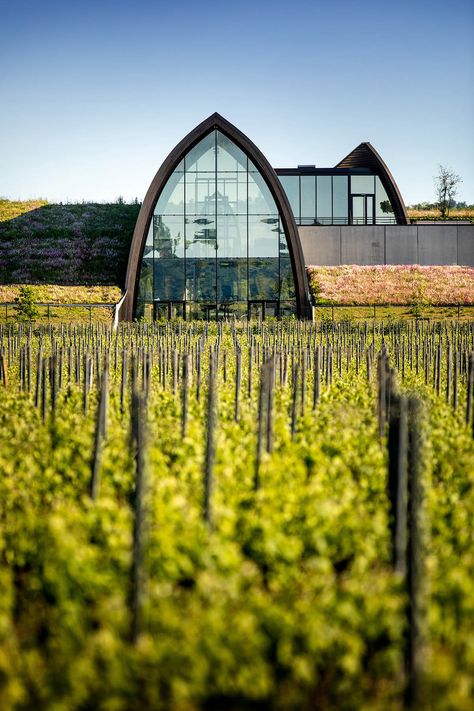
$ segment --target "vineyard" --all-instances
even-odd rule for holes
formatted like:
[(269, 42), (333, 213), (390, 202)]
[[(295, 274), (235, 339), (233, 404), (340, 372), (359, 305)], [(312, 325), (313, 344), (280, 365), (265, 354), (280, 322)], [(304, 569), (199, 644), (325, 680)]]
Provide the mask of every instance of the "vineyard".
[(149, 709), (181, 711), (446, 709), (471, 710), (474, 693), (474, 552), (472, 536), (474, 509), (474, 322), (300, 322), (293, 320), (256, 322), (126, 324), (113, 331), (110, 325), (0, 326), (0, 708), (69, 711)]

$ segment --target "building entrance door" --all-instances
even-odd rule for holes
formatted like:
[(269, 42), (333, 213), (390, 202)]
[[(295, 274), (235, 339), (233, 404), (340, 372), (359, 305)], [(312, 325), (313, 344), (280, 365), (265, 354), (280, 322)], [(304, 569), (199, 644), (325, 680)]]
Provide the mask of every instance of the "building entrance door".
[(351, 194), (351, 224), (363, 224), (361, 225), (375, 224), (374, 208), (375, 200), (374, 194)]
[(153, 320), (170, 320), (174, 318), (185, 318), (185, 305), (183, 301), (155, 301), (153, 304)]
[(265, 320), (266, 317), (275, 317), (279, 315), (278, 301), (256, 300), (248, 300), (248, 319), (254, 319)]

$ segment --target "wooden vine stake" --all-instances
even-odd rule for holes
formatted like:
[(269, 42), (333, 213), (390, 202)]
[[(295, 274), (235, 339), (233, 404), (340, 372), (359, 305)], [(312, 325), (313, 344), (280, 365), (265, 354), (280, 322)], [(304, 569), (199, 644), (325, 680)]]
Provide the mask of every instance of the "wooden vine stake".
[(211, 349), (209, 359), (209, 377), (208, 386), (207, 419), (206, 449), (205, 458), (204, 485), (204, 520), (211, 526), (213, 522), (212, 517), (212, 501), (213, 479), (213, 472), (215, 456), (215, 433), (217, 417), (216, 392), (216, 370), (215, 353)]
[(420, 684), (421, 680), (423, 656), (422, 652), (423, 636), (422, 604), (423, 552), (422, 518), (423, 492), (421, 477), (422, 467), (421, 407), (417, 398), (411, 396), (408, 401), (408, 530), (407, 553), (407, 578), (408, 606), (407, 615), (408, 629), (406, 651), (406, 670), (407, 674), (406, 695), (406, 705), (410, 708), (419, 708), (421, 694)]
[(107, 431), (108, 409), (108, 402), (109, 394), (108, 390), (109, 372), (109, 364), (107, 358), (101, 380), (99, 400), (96, 418), (95, 429), (94, 450), (92, 464), (92, 472), (90, 486), (90, 496), (94, 501), (98, 498), (100, 486), (100, 476), (102, 461), (103, 444), (105, 440)]
[(134, 514), (132, 560), (130, 595), (130, 637), (132, 644), (136, 643), (142, 628), (142, 604), (144, 584), (144, 544), (146, 511), (145, 506), (145, 501), (147, 481), (146, 464), (146, 441), (147, 437), (146, 424), (146, 414), (145, 397), (134, 388), (132, 392), (131, 421), (131, 442), (132, 452), (135, 464), (135, 485), (133, 495), (133, 510)]

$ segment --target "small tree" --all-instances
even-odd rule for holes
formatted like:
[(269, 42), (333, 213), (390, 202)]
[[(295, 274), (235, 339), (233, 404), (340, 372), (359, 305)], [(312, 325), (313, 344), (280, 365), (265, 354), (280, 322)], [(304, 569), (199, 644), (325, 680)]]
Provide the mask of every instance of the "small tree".
[(434, 180), (438, 203), (439, 210), (442, 218), (448, 217), (451, 203), (457, 191), (457, 186), (463, 179), (451, 169), (441, 165), (439, 165), (439, 171)]
[(30, 321), (35, 319), (38, 315), (39, 311), (36, 305), (34, 290), (31, 286), (23, 286), (19, 288), (19, 293), (15, 300), (15, 304), (14, 308), (16, 313), (16, 319), (19, 321)]
[(393, 209), (391, 204), (389, 200), (385, 200), (380, 202), (380, 209), (381, 209), (383, 213), (393, 213)]

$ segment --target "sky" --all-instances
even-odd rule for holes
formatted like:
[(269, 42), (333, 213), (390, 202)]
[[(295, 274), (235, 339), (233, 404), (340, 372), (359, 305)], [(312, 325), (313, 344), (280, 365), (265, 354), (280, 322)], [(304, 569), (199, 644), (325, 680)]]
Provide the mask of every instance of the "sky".
[(165, 0), (58, 0), (0, 0), (0, 196), (12, 199), (48, 198), (49, 202), (141, 200), (157, 170), (171, 149), (204, 118), (217, 111), (250, 137), (274, 167), (294, 167), (301, 163), (330, 168), (362, 141), (370, 141), (388, 165), (407, 204), (435, 200), (434, 179), (440, 163), (462, 176), (456, 199), (474, 203), (474, 9), (473, 0), (391, 0), (233, 0)]

